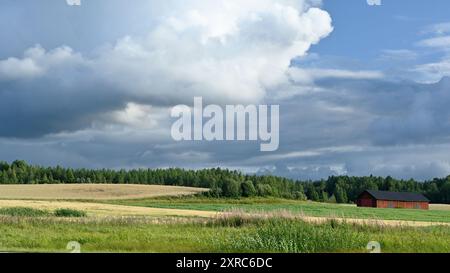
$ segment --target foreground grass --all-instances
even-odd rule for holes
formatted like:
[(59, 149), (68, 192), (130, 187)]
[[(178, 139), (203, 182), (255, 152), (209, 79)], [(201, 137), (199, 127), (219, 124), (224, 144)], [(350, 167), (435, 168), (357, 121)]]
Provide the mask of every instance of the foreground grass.
[(173, 253), (195, 252), (204, 253), (229, 252), (268, 252), (272, 253), (295, 252), (299, 253), (324, 252), (364, 252), (368, 242), (374, 240), (381, 243), (383, 252), (450, 252), (450, 227), (410, 228), (353, 225), (332, 221), (322, 224), (310, 224), (297, 220), (277, 218), (269, 219), (248, 218), (238, 215), (209, 220), (187, 219), (155, 219), (151, 220), (143, 218), (97, 219), (76, 219), (66, 220), (55, 218), (29, 218), (0, 216), (0, 251), (53, 252), (67, 252), (66, 248), (67, 242), (74, 241), (80, 242), (82, 252), (141, 252), (152, 253), (156, 252)]
[(192, 210), (217, 211), (226, 211), (238, 209), (249, 212), (253, 212), (288, 211), (294, 213), (302, 213), (307, 216), (326, 217), (335, 217), (365, 219), (396, 220), (434, 222), (450, 222), (450, 210), (433, 210), (425, 211), (421, 210), (399, 209), (386, 209), (360, 208), (350, 205), (331, 204), (308, 202), (269, 198), (226, 199), (213, 199), (201, 197), (183, 197), (181, 198), (162, 198), (131, 200), (119, 200), (107, 201), (107, 203), (133, 206), (163, 208), (185, 209)]

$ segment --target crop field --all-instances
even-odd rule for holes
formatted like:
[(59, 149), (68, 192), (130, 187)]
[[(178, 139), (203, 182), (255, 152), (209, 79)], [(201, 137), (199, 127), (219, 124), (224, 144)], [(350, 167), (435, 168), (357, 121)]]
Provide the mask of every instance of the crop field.
[(151, 185), (126, 185), (104, 184), (51, 184), (47, 185), (0, 185), (0, 199), (23, 199), (46, 200), (91, 200), (128, 199), (143, 198), (163, 196), (171, 196), (190, 195), (200, 193), (206, 191), (206, 189), (183, 187)]
[(320, 252), (367, 252), (367, 243), (374, 240), (381, 243), (383, 252), (450, 252), (450, 208), (445, 205), (434, 205), (430, 211), (358, 208), (352, 205), (328, 204), (268, 198), (214, 199), (195, 195), (205, 189), (175, 187), (128, 185), (29, 185), (25, 186), (0, 186), (0, 251), (53, 252), (67, 252), (67, 242), (76, 241), (81, 245), (82, 252), (233, 252), (268, 252), (272, 253), (295, 252), (307, 253)]
[(0, 208), (11, 208), (24, 207), (52, 211), (65, 208), (86, 211), (89, 217), (111, 217), (118, 216), (116, 217), (129, 216), (175, 216), (210, 217), (215, 216), (218, 212), (210, 211), (184, 210), (182, 209), (154, 208), (146, 207), (130, 206), (107, 204), (85, 202), (63, 201), (46, 201), (24, 200), (0, 200)]

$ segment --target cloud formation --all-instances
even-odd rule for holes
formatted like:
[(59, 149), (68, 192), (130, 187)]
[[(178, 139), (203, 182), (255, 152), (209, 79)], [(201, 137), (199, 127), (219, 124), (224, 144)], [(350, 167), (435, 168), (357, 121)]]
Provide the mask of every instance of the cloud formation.
[[(220, 0), (213, 3), (202, 1), (169, 1), (170, 9), (160, 9), (169, 13), (160, 15), (158, 20), (147, 33), (136, 36), (127, 36), (108, 46), (101, 47), (87, 57), (65, 45), (48, 51), (38, 45), (28, 49), (21, 58), (10, 58), (0, 61), (0, 94), (3, 108), (0, 122), (7, 125), (0, 130), (0, 136), (32, 137), (52, 133), (82, 129), (89, 126), (100, 113), (121, 110), (133, 103), (160, 106), (171, 106), (180, 103), (191, 103), (193, 96), (203, 96), (206, 100), (216, 103), (233, 102), (246, 103), (259, 101), (265, 97), (267, 90), (287, 81), (286, 73), (292, 58), (305, 54), (312, 44), (317, 43), (332, 31), (331, 18), (328, 13), (318, 8), (310, 6), (309, 1), (267, 0), (226, 1)], [(6, 121), (12, 118), (9, 105), (16, 105), (14, 115), (23, 123), (20, 127)], [(29, 99), (38, 96), (43, 104)]]
[[(331, 16), (321, 8), (320, 0), (264, 0), (166, 1), (136, 0), (133, 5), (117, 0), (109, 0), (107, 6), (99, 1), (86, 1), (80, 8), (58, 7), (54, 4), (12, 3), (9, 15), (26, 18), (16, 33), (0, 27), (12, 45), (0, 45), (0, 149), (3, 160), (25, 159), (37, 164), (95, 168), (172, 167), (198, 168), (219, 166), (304, 179), (318, 179), (331, 175), (392, 175), (397, 177), (425, 179), (450, 173), (449, 157), (450, 113), (448, 109), (450, 81), (442, 76), (450, 76), (450, 68), (444, 42), (449, 32), (446, 23), (430, 27), (420, 35), (424, 41), (414, 44), (415, 48), (382, 50), (376, 61), (397, 65), (394, 72), (369, 64), (360, 64), (345, 57), (328, 57), (315, 53), (308, 55), (311, 47), (323, 41), (333, 30)], [(280, 104), (281, 116), (280, 149), (275, 153), (259, 154), (259, 143), (174, 142), (170, 136), (170, 107), (179, 104), (191, 105), (194, 96), (203, 96), (206, 104), (249, 103)], [(55, 13), (61, 26), (55, 26), (43, 20), (53, 8), (63, 9)], [(423, 51), (438, 58), (423, 60)], [(10, 37), (25, 37), (21, 44)], [(30, 5), (40, 11), (30, 15)], [(76, 26), (71, 20), (77, 17)]]

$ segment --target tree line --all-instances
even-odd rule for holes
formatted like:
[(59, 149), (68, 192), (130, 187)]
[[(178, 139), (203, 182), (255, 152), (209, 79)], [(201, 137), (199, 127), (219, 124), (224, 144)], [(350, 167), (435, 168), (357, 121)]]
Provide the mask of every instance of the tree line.
[(217, 168), (198, 170), (188, 170), (176, 168), (166, 169), (135, 169), (131, 170), (91, 169), (77, 169), (58, 167), (45, 167), (29, 165), (24, 161), (16, 160), (10, 164), (6, 162), (0, 162), (0, 184), (48, 184), (71, 183), (82, 183), (143, 184), (199, 187), (211, 189), (205, 194), (211, 197), (228, 197), (232, 198), (247, 197), (277, 197), (291, 199), (336, 203), (351, 203), (355, 201), (360, 193), (365, 190), (378, 190), (422, 193), (434, 203), (445, 203), (450, 204), (450, 176), (423, 182), (412, 180), (400, 180), (389, 177), (380, 177), (370, 176), (362, 177), (334, 176), (318, 181), (298, 181), (286, 178), (267, 175), (262, 176), (245, 174), (238, 171)]

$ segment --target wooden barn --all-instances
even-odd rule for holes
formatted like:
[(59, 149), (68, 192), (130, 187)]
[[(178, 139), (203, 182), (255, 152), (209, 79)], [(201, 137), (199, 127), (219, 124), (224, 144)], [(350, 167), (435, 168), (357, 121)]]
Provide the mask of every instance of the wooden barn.
[(357, 200), (357, 206), (360, 207), (387, 208), (396, 208), (417, 209), (428, 210), (429, 206), (430, 200), (421, 194), (414, 193), (400, 192), (375, 191), (371, 190), (367, 190), (360, 194)]

